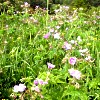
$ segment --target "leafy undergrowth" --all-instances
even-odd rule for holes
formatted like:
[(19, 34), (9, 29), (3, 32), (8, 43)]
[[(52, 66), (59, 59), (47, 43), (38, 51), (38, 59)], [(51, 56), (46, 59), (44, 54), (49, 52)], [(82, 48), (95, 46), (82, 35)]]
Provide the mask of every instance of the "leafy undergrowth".
[(26, 8), (24, 13), (17, 12), (16, 14), (11, 14), (11, 15), (3, 13), (0, 16), (0, 74), (0, 98), (5, 99), (38, 100), (44, 99), (45, 100), (100, 100), (100, 62), (99, 58), (100, 54), (100, 36), (99, 22), (100, 18), (99, 13), (99, 7), (97, 8), (92, 7), (88, 12), (87, 10), (82, 8), (76, 9), (78, 8), (72, 8), (65, 6), (60, 6), (58, 10), (57, 8), (54, 15), (48, 15), (46, 10), (41, 8), (37, 7), (33, 14), (28, 14)]

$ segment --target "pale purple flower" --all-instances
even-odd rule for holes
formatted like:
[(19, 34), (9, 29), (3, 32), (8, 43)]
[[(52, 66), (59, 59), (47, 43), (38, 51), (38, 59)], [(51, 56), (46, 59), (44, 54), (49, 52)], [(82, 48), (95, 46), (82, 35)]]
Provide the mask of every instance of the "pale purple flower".
[(45, 85), (49, 83), (46, 81), (42, 83), (44, 84), (42, 85)]
[(55, 67), (56, 66), (50, 63), (47, 63), (48, 67), (48, 69), (51, 69)]
[(43, 36), (45, 39), (48, 39), (50, 35), (50, 33), (48, 33)]
[(66, 50), (70, 50), (72, 47), (72, 45), (67, 42), (64, 42), (63, 48)]
[(19, 84), (19, 92), (23, 92), (26, 88), (27, 87), (23, 84)]
[(39, 93), (40, 92), (40, 88), (37, 86), (30, 88), (34, 91), (38, 92)]
[(14, 90), (12, 91), (17, 92), (21, 92), (25, 91), (26, 87), (24, 84), (18, 84), (20, 85), (16, 85), (14, 86)]
[(81, 77), (81, 72), (72, 68), (68, 70), (69, 74), (73, 77), (79, 80)]
[(40, 84), (39, 83), (37, 79), (35, 80), (34, 81), (35, 86), (36, 85)]
[(31, 5), (26, 2), (24, 2), (24, 6), (27, 7), (28, 7), (30, 6)]
[(54, 39), (60, 39), (60, 34), (59, 33), (55, 33), (54, 35)]
[(39, 7), (40, 6), (36, 6), (35, 9), (38, 9)]
[(34, 84), (36, 85), (40, 84), (38, 85), (44, 85), (49, 83), (47, 82), (46, 82), (41, 79), (36, 78), (38, 79), (34, 80)]
[(13, 89), (14, 92), (19, 92), (19, 86), (17, 85), (15, 85)]
[(71, 65), (75, 65), (77, 59), (75, 58), (77, 57), (70, 57), (69, 62)]
[(44, 81), (42, 79), (38, 79), (39, 84), (42, 85), (44, 84)]

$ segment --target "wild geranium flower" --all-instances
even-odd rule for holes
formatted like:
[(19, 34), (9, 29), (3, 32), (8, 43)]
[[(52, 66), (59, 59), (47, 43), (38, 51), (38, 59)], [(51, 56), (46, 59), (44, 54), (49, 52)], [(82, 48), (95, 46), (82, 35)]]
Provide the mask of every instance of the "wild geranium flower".
[(46, 81), (41, 80), (43, 79), (36, 79), (35, 81), (34, 79), (34, 84), (37, 85), (39, 84), (42, 85), (48, 84), (48, 82)]
[(48, 69), (51, 69), (55, 67), (56, 66), (50, 63), (47, 63), (48, 67)]
[(48, 33), (43, 36), (45, 39), (48, 39), (50, 35), (50, 33)]
[(77, 59), (75, 58), (77, 57), (70, 57), (69, 62), (71, 65), (75, 65)]
[(42, 85), (45, 85), (49, 83), (46, 81), (42, 83), (44, 84)]
[(40, 92), (40, 88), (37, 86), (30, 88), (34, 91), (38, 92), (39, 93)]
[(54, 35), (54, 39), (60, 39), (60, 34), (59, 33), (55, 33)]
[(28, 7), (30, 6), (31, 5), (26, 2), (24, 2), (24, 6), (27, 7)]
[(19, 92), (19, 86), (17, 85), (15, 85), (13, 89), (14, 92)]
[(73, 77), (79, 80), (81, 77), (81, 72), (72, 68), (68, 70), (69, 74)]
[(42, 85), (44, 84), (44, 81), (42, 79), (38, 79), (39, 84)]
[(66, 50), (70, 50), (72, 47), (72, 45), (67, 42), (64, 42), (63, 48)]
[(15, 85), (13, 91), (16, 92), (21, 92), (25, 91), (26, 87), (24, 84), (18, 84), (20, 85)]
[(35, 80), (34, 81), (35, 86), (36, 85), (40, 84), (39, 83), (37, 79)]

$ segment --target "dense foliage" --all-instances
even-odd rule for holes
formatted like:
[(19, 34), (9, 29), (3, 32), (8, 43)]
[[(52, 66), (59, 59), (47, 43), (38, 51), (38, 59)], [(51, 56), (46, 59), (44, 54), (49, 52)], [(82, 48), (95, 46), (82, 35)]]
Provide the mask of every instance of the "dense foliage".
[[(3, 11), (0, 16), (0, 99), (10, 99), (14, 100), (15, 99), (20, 100), (18, 99), (24, 100), (22, 99), (29, 100), (40, 100), (44, 98), (44, 100), (99, 100), (100, 98), (100, 44), (100, 34), (99, 36), (100, 30), (99, 24), (100, 16), (99, 17), (100, 10), (99, 12), (100, 7), (94, 8), (96, 7), (92, 7), (88, 11), (87, 8), (80, 7), (74, 8), (67, 6), (62, 5), (60, 6), (57, 5), (56, 8), (52, 8), (56, 14), (49, 15), (47, 10), (36, 6), (34, 10), (30, 14), (30, 5), (26, 1), (24, 4), (19, 0), (17, 5), (13, 6), (12, 3), (6, 2), (2, 2), (1, 7), (3, 7)], [(13, 0), (9, 1), (13, 3)], [(7, 11), (5, 10), (8, 6)], [(21, 10), (18, 8), (21, 7)], [(80, 0), (80, 2), (82, 1), (84, 0)]]

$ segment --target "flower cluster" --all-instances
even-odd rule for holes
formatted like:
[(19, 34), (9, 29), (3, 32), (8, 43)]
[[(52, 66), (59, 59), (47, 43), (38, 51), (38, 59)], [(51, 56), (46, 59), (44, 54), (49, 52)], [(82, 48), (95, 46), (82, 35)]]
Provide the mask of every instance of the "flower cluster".
[(24, 84), (18, 84), (20, 85), (15, 85), (13, 89), (14, 92), (21, 92), (25, 91), (26, 87)]
[(72, 68), (68, 70), (69, 74), (73, 77), (79, 80), (81, 77), (81, 72), (77, 70), (76, 70), (73, 68)]
[(64, 42), (63, 48), (66, 50), (70, 50), (72, 47), (72, 45), (67, 42)]
[(75, 65), (77, 59), (75, 58), (77, 57), (70, 57), (69, 62), (71, 65)]
[(49, 83), (46, 81), (44, 81), (41, 79), (36, 78), (38, 79), (34, 80), (34, 85), (37, 85), (35, 86), (40, 85), (44, 85)]
[(51, 69), (55, 67), (56, 66), (50, 63), (47, 63), (48, 67), (48, 69)]
[(50, 35), (50, 33), (48, 33), (43, 36), (45, 39), (48, 39)]

